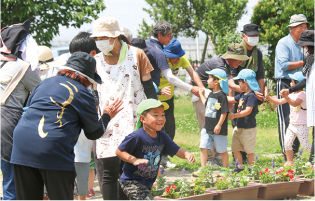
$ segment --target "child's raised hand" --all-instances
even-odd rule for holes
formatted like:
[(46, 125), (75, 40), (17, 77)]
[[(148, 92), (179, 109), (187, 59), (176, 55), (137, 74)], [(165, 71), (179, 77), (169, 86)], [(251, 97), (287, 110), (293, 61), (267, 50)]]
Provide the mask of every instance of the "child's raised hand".
[(189, 152), (186, 151), (185, 156), (186, 159), (191, 163), (195, 163), (195, 159), (193, 155)]
[(214, 133), (217, 134), (219, 134), (221, 130), (221, 126), (220, 125), (216, 125), (214, 129)]
[(145, 164), (149, 162), (149, 160), (147, 159), (139, 159), (137, 158), (131, 163), (135, 166), (137, 166), (141, 164)]

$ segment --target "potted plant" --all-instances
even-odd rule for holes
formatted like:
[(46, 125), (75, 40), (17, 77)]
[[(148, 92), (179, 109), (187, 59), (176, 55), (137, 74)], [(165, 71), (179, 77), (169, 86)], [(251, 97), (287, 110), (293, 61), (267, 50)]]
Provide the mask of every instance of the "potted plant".
[(215, 192), (211, 192), (205, 191), (205, 187), (202, 182), (195, 184), (191, 189), (191, 184), (186, 180), (188, 179), (185, 179), (181, 180), (177, 180), (172, 184), (171, 184), (165, 189), (165, 193), (161, 196), (157, 196), (153, 198), (156, 200), (174, 199), (183, 200), (212, 200), (214, 195), (216, 195), (216, 193)]
[(304, 178), (301, 178), (299, 179), (303, 181), (303, 184), (302, 182), (298, 191), (298, 194), (302, 196), (314, 196), (314, 166), (306, 165), (305, 164), (302, 168), (302, 173), (304, 174)]
[(260, 185), (256, 185), (248, 186), (248, 182), (249, 184), (250, 180), (248, 177), (248, 171), (242, 171), (244, 172), (230, 174), (229, 177), (221, 177), (216, 181), (215, 182), (215, 188), (210, 188), (209, 190), (215, 191), (219, 194), (214, 196), (215, 201), (216, 200), (236, 200), (234, 199), (241, 200), (256, 200), (258, 192), (259, 186)]
[(290, 181), (292, 180), (294, 176), (294, 172), (292, 166), (283, 166), (285, 167), (280, 167), (279, 170), (274, 171), (270, 171), (267, 167), (265, 170), (259, 172), (259, 178), (261, 185), (258, 192), (258, 199), (271, 200), (275, 199), (294, 198), (297, 196), (298, 191), (299, 187), (302, 182), (303, 181), (294, 180), (296, 181)]
[(166, 179), (164, 178), (165, 174), (163, 173), (165, 173), (165, 169), (162, 167), (161, 166), (160, 175), (157, 179), (157, 181), (155, 185), (153, 185), (152, 189), (151, 187), (151, 192), (153, 196), (159, 196), (163, 194), (165, 190), (166, 186)]

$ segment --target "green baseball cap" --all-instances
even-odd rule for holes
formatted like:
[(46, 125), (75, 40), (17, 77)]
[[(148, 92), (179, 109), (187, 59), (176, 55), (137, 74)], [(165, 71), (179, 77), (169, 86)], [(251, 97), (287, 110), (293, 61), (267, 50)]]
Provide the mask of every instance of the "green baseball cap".
[(143, 126), (142, 123), (139, 118), (142, 114), (145, 111), (152, 108), (157, 108), (161, 106), (163, 106), (165, 111), (166, 110), (170, 107), (169, 106), (168, 104), (164, 102), (160, 102), (159, 100), (153, 99), (147, 99), (145, 100), (144, 100), (139, 104), (136, 113), (137, 111), (138, 120), (136, 125), (135, 130), (137, 130), (141, 127)]
[(240, 44), (236, 43), (232, 43), (228, 45), (228, 48), (225, 54), (222, 55), (221, 58), (226, 59), (233, 59), (241, 61), (245, 61), (249, 59), (249, 57), (245, 54), (244, 49), (244, 47)]

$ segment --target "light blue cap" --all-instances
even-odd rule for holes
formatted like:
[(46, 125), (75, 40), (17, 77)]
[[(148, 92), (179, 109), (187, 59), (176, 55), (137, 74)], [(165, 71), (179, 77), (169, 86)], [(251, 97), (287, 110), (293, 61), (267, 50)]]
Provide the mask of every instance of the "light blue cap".
[(219, 78), (219, 83), (222, 90), (225, 94), (228, 94), (229, 92), (228, 80), (226, 74), (226, 72), (224, 70), (216, 68), (217, 69), (214, 69), (210, 71), (205, 71), (205, 73), (212, 75), (218, 78)]
[(300, 82), (304, 79), (306, 78), (304, 77), (302, 71), (298, 71), (292, 74), (288, 74), (288, 76), (292, 79)]
[(260, 91), (260, 89), (258, 83), (256, 79), (256, 74), (253, 70), (249, 69), (244, 69), (240, 71), (237, 76), (233, 78), (234, 80), (245, 79), (249, 86), (252, 91)]

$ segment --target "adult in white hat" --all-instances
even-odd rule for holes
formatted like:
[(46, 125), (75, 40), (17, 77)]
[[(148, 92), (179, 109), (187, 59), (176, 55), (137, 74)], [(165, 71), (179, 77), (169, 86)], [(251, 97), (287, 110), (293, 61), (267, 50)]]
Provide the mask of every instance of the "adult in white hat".
[(116, 156), (115, 151), (124, 138), (134, 130), (137, 120), (136, 108), (141, 101), (147, 98), (151, 98), (158, 99), (152, 82), (150, 72), (154, 70), (143, 50), (130, 46), (129, 42), (120, 30), (117, 19), (110, 17), (103, 17), (98, 19), (94, 23), (92, 37), (95, 39), (97, 47), (102, 52), (95, 56), (97, 63), (97, 73), (101, 76), (103, 83), (97, 86), (99, 97), (99, 106), (102, 110), (107, 100), (111, 103), (114, 99), (119, 98), (123, 100), (123, 110), (114, 118), (109, 123), (106, 131), (102, 137), (96, 141), (95, 149), (96, 151), (96, 168), (99, 181), (104, 200), (123, 199), (127, 198), (125, 194), (121, 191), (118, 180), (122, 171), (123, 162)]
[[(298, 71), (302, 71), (302, 67), (304, 64), (303, 60), (304, 56), (301, 51), (301, 47), (298, 43), (301, 33), (305, 30), (307, 30), (310, 24), (304, 14), (296, 14), (291, 16), (290, 23), (287, 27), (290, 29), (290, 33), (279, 41), (276, 47), (275, 58), (275, 78), (277, 81), (276, 90), (277, 98), (281, 99), (279, 93), (282, 89), (286, 89), (290, 87), (291, 80), (288, 74), (293, 74)], [(282, 148), (282, 151), (285, 157), (284, 143), (285, 135), (289, 122), (290, 107), (288, 103), (277, 106), (279, 138), (280, 144)], [(293, 144), (293, 151), (297, 154), (300, 144), (297, 137)]]

